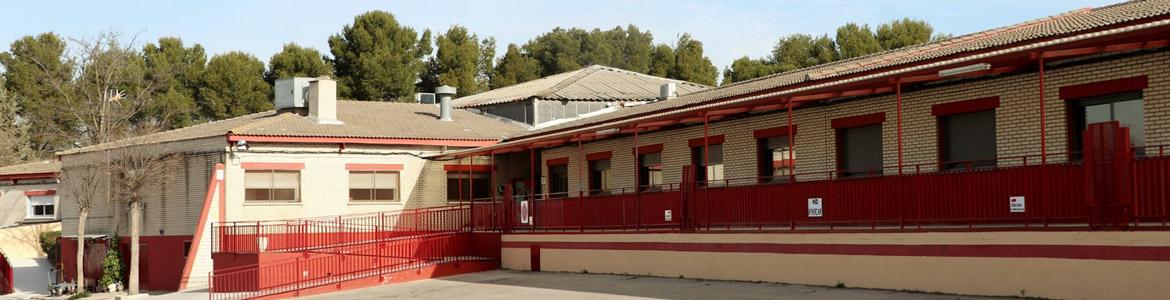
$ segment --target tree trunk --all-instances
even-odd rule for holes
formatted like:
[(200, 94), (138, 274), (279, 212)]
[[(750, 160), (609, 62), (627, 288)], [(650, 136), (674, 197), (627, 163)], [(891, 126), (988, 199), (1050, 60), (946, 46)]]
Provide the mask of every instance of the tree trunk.
[(76, 266), (75, 285), (77, 292), (83, 291), (85, 287), (84, 274), (84, 264), (85, 242), (86, 225), (88, 214), (88, 209), (79, 210), (78, 224), (76, 258), (75, 262)]
[(128, 295), (134, 295), (139, 293), (139, 259), (140, 249), (139, 244), (141, 216), (141, 207), (139, 201), (134, 201), (130, 203), (130, 252), (130, 260), (128, 280)]

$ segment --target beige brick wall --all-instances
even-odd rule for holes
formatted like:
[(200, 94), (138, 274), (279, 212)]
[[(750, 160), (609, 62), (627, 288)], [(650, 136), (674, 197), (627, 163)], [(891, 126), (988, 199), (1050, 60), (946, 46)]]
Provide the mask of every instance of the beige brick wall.
[[(208, 181), (215, 164), (222, 161), (226, 143), (223, 137), (217, 137), (168, 143), (160, 147), (160, 151), (185, 152), (179, 167), (168, 175), (165, 183), (157, 186), (144, 201), (143, 222), (140, 234), (146, 235), (193, 235), (202, 210)], [(98, 192), (99, 200), (94, 202), (87, 220), (87, 234), (117, 234), (123, 236), (129, 236), (129, 224), (125, 205), (119, 201), (109, 201), (105, 199), (107, 193), (104, 188)], [(62, 184), (59, 193), (59, 215), (62, 221), (63, 235), (75, 236), (77, 228), (77, 203), (69, 197), (68, 184)], [(92, 152), (61, 156), (64, 173), (72, 167), (104, 163), (106, 158), (106, 152)]]
[[(1023, 73), (999, 77), (939, 83), (928, 86), (906, 87), (903, 92), (903, 161), (905, 165), (924, 164), (923, 171), (930, 171), (938, 160), (937, 143), (937, 118), (931, 114), (931, 105), (998, 96), (1002, 105), (996, 110), (997, 128), (997, 152), (1000, 157), (1040, 155), (1040, 132), (1038, 74), (1033, 71)], [(1156, 145), (1170, 143), (1170, 98), (1170, 68), (1167, 64), (1170, 52), (1163, 51), (1131, 53), (1052, 63), (1046, 70), (1045, 98), (1047, 125), (1047, 144), (1050, 160), (1063, 161), (1068, 150), (1066, 101), (1059, 98), (1059, 87), (1143, 75), (1148, 75), (1150, 85), (1144, 92), (1146, 145)], [(804, 174), (835, 169), (836, 137), (830, 123), (832, 119), (882, 112), (886, 114), (886, 121), (882, 124), (884, 165), (897, 166), (897, 121), (896, 97), (890, 94), (848, 100), (833, 104), (796, 109), (794, 116), (797, 132), (795, 139), (796, 172)], [(740, 117), (711, 123), (709, 135), (725, 135), (724, 156), (726, 178), (751, 178), (757, 176), (754, 130), (787, 125), (787, 115), (782, 111)], [(586, 182), (578, 176), (578, 167), (585, 167), (583, 154), (613, 150), (611, 187), (632, 187), (635, 181), (635, 162), (632, 150), (634, 143), (632, 135), (584, 143), (580, 152), (574, 144), (544, 150), (540, 167), (547, 169), (546, 160), (569, 156), (569, 191), (578, 191)], [(638, 145), (663, 144), (664, 182), (680, 183), (682, 166), (689, 163), (688, 139), (703, 137), (703, 125), (692, 126), (641, 134), (638, 138)], [(816, 179), (822, 176), (802, 175), (802, 180)], [(1000, 162), (1016, 165), (1020, 160)]]
[[(247, 152), (238, 152), (231, 154), (226, 167), (226, 204), (228, 221), (244, 221), (285, 219), (400, 210), (406, 208), (414, 208), (446, 205), (446, 173), (443, 166), (447, 164), (469, 163), (470, 159), (447, 161), (437, 161), (420, 158), (424, 156), (437, 154), (443, 149), (436, 147), (395, 146), (397, 147), (349, 145), (340, 153), (336, 145), (252, 144)], [(242, 163), (304, 163), (304, 168), (300, 173), (300, 202), (269, 202), (245, 201), (243, 184), (245, 171), (242, 167)], [(401, 164), (399, 197), (404, 201), (392, 202), (348, 202), (348, 171), (345, 165), (351, 163), (376, 164)], [(476, 158), (475, 164), (487, 164), (486, 158)]]

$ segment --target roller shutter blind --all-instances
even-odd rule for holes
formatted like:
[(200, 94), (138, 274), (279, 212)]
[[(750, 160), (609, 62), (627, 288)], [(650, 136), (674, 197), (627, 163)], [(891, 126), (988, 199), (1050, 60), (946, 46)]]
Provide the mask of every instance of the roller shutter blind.
[(996, 133), (995, 114), (994, 110), (966, 113), (940, 117), (942, 136), (943, 156), (944, 168), (949, 169), (963, 169), (971, 167), (979, 167), (994, 166), (997, 146), (996, 141)]
[(838, 134), (840, 148), (839, 152), (839, 167), (843, 172), (841, 177), (856, 177), (882, 173), (882, 128), (880, 124), (862, 127), (839, 129)]

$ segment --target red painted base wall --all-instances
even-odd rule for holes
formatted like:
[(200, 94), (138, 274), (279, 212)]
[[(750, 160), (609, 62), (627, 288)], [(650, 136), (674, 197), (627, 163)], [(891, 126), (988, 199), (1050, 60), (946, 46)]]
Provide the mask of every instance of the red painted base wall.
[[(140, 241), (141, 250), (139, 280), (141, 290), (173, 291), (178, 290), (187, 255), (184, 251), (184, 243), (193, 240), (192, 236), (141, 236)], [(62, 269), (67, 281), (71, 281), (75, 278), (76, 262), (76, 238), (60, 238), (60, 248)], [(123, 263), (129, 266), (129, 237), (120, 237), (118, 248), (122, 255)], [(100, 267), (95, 273), (86, 272), (87, 278), (99, 279), (101, 275)], [(96, 264), (100, 266), (100, 259), (105, 257), (99, 254), (87, 257), (86, 259), (97, 258)], [(92, 244), (87, 244), (87, 249), (90, 249)], [(106, 243), (102, 241), (98, 243)]]

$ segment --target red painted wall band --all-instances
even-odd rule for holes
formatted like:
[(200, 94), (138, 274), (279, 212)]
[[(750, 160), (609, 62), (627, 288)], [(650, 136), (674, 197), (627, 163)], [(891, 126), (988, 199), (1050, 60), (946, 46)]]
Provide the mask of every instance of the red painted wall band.
[(934, 245), (858, 244), (786, 244), (764, 243), (678, 243), (656, 242), (535, 242), (502, 242), (503, 248), (527, 248), (536, 247), (549, 249), (601, 250), (662, 251), (697, 252), (719, 252), (795, 254), (847, 255), (958, 257), (1013, 258), (1046, 258), (1112, 260), (1135, 261), (1170, 261), (1170, 246), (1120, 246), (1086, 245), (959, 245), (952, 244)]
[(23, 193), (27, 196), (47, 196), (56, 195), (57, 191), (55, 190), (30, 190)]
[(612, 158), (612, 151), (606, 151), (602, 152), (592, 153), (586, 155), (586, 159), (589, 161), (608, 159)]
[(944, 116), (983, 111), (997, 109), (1000, 105), (1000, 98), (997, 96), (970, 100), (938, 104), (931, 106), (932, 115), (937, 116)]
[(448, 172), (454, 171), (465, 172), (471, 171), (472, 172), (491, 172), (494, 168), (490, 165), (444, 165), (444, 170)]
[(373, 164), (351, 163), (346, 164), (346, 169), (350, 171), (400, 171), (404, 168), (402, 164)]
[(304, 170), (304, 163), (273, 163), (251, 162), (241, 163), (241, 168), (247, 170)]
[(652, 145), (646, 145), (637, 147), (633, 152), (640, 154), (655, 153), (662, 152), (663, 150), (663, 145), (661, 144), (656, 144)]
[(569, 161), (569, 157), (561, 157), (563, 158), (550, 159), (546, 161), (547, 166), (554, 166), (567, 165)]
[(1140, 76), (1075, 85), (1065, 86), (1061, 87), (1059, 91), (1061, 99), (1069, 100), (1074, 99), (1095, 96), (1126, 92), (1141, 90), (1148, 87), (1148, 77), (1145, 75)]
[(849, 117), (834, 119), (831, 122), (831, 127), (835, 129), (840, 129), (860, 127), (879, 124), (883, 123), (885, 120), (885, 113), (875, 113)]
[(714, 145), (723, 144), (725, 140), (724, 135), (717, 135), (713, 136), (709, 136), (705, 138), (701, 137), (688, 140), (688, 144), (691, 148), (695, 147), (699, 147), (705, 145), (705, 141), (710, 145)]
[[(753, 137), (757, 139), (772, 138), (772, 137), (787, 136), (789, 135), (789, 126), (783, 126), (779, 127), (770, 128), (755, 130), (753, 133)], [(797, 125), (791, 125), (791, 133), (795, 135), (797, 131)]]

